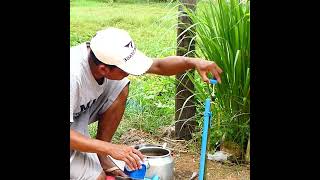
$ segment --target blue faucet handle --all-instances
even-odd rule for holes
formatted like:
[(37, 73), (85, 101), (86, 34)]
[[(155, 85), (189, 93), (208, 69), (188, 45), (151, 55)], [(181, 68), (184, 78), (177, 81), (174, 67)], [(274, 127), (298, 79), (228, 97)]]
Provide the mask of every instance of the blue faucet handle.
[(217, 82), (217, 80), (213, 79), (208, 80), (211, 82), (209, 83), (215, 85)]

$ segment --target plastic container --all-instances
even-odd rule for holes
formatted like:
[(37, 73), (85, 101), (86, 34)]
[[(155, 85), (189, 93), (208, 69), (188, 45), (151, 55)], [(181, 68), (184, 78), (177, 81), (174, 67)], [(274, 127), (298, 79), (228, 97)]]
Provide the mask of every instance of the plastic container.
[(124, 173), (130, 177), (133, 178), (140, 179), (144, 179), (144, 178), (146, 174), (146, 169), (147, 169), (146, 165), (142, 163), (141, 165), (142, 167), (141, 169), (133, 170), (132, 170), (129, 168), (128, 168), (127, 164), (124, 168)]

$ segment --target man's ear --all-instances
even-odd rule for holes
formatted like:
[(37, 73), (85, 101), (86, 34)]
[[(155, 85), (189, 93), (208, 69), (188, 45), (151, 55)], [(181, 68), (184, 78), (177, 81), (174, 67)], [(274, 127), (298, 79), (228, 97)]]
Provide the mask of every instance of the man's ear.
[(99, 72), (100, 73), (105, 76), (107, 74), (109, 74), (110, 70), (111, 69), (106, 66), (102, 64), (99, 64), (97, 68)]

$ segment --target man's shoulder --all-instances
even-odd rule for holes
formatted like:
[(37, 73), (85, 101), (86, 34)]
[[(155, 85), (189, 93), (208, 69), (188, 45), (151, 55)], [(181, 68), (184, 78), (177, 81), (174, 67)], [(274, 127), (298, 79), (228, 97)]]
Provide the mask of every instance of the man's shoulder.
[(70, 47), (70, 55), (74, 55), (79, 53), (85, 50), (86, 44), (84, 43), (83, 43)]
[(84, 43), (77, 45), (70, 48), (70, 71), (71, 79), (75, 80), (80, 78), (80, 76), (84, 73), (81, 71), (84, 71), (86, 56), (86, 47), (85, 43)]

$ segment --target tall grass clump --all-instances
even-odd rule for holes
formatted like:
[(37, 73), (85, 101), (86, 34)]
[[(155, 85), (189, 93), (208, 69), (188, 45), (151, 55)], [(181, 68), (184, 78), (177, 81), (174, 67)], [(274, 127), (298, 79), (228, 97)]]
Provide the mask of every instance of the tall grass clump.
[[(250, 129), (250, 38), (250, 1), (228, 0), (219, 0), (211, 1), (203, 1), (199, 2), (196, 11), (191, 11), (186, 9), (187, 13), (193, 21), (195, 29), (196, 51), (199, 56), (203, 56), (206, 59), (215, 61), (223, 70), (222, 77), (222, 84), (218, 84), (215, 88), (216, 100), (212, 110), (213, 112), (213, 126), (211, 134), (211, 149), (222, 140), (221, 139), (237, 143), (241, 148), (241, 154), (244, 158), (244, 153), (248, 142)], [(201, 105), (209, 94), (206, 90), (207, 86), (200, 83), (199, 79), (193, 78), (196, 88), (196, 96), (200, 105), (198, 105), (198, 111), (203, 111), (203, 105)], [(201, 125), (202, 118), (197, 118)]]

